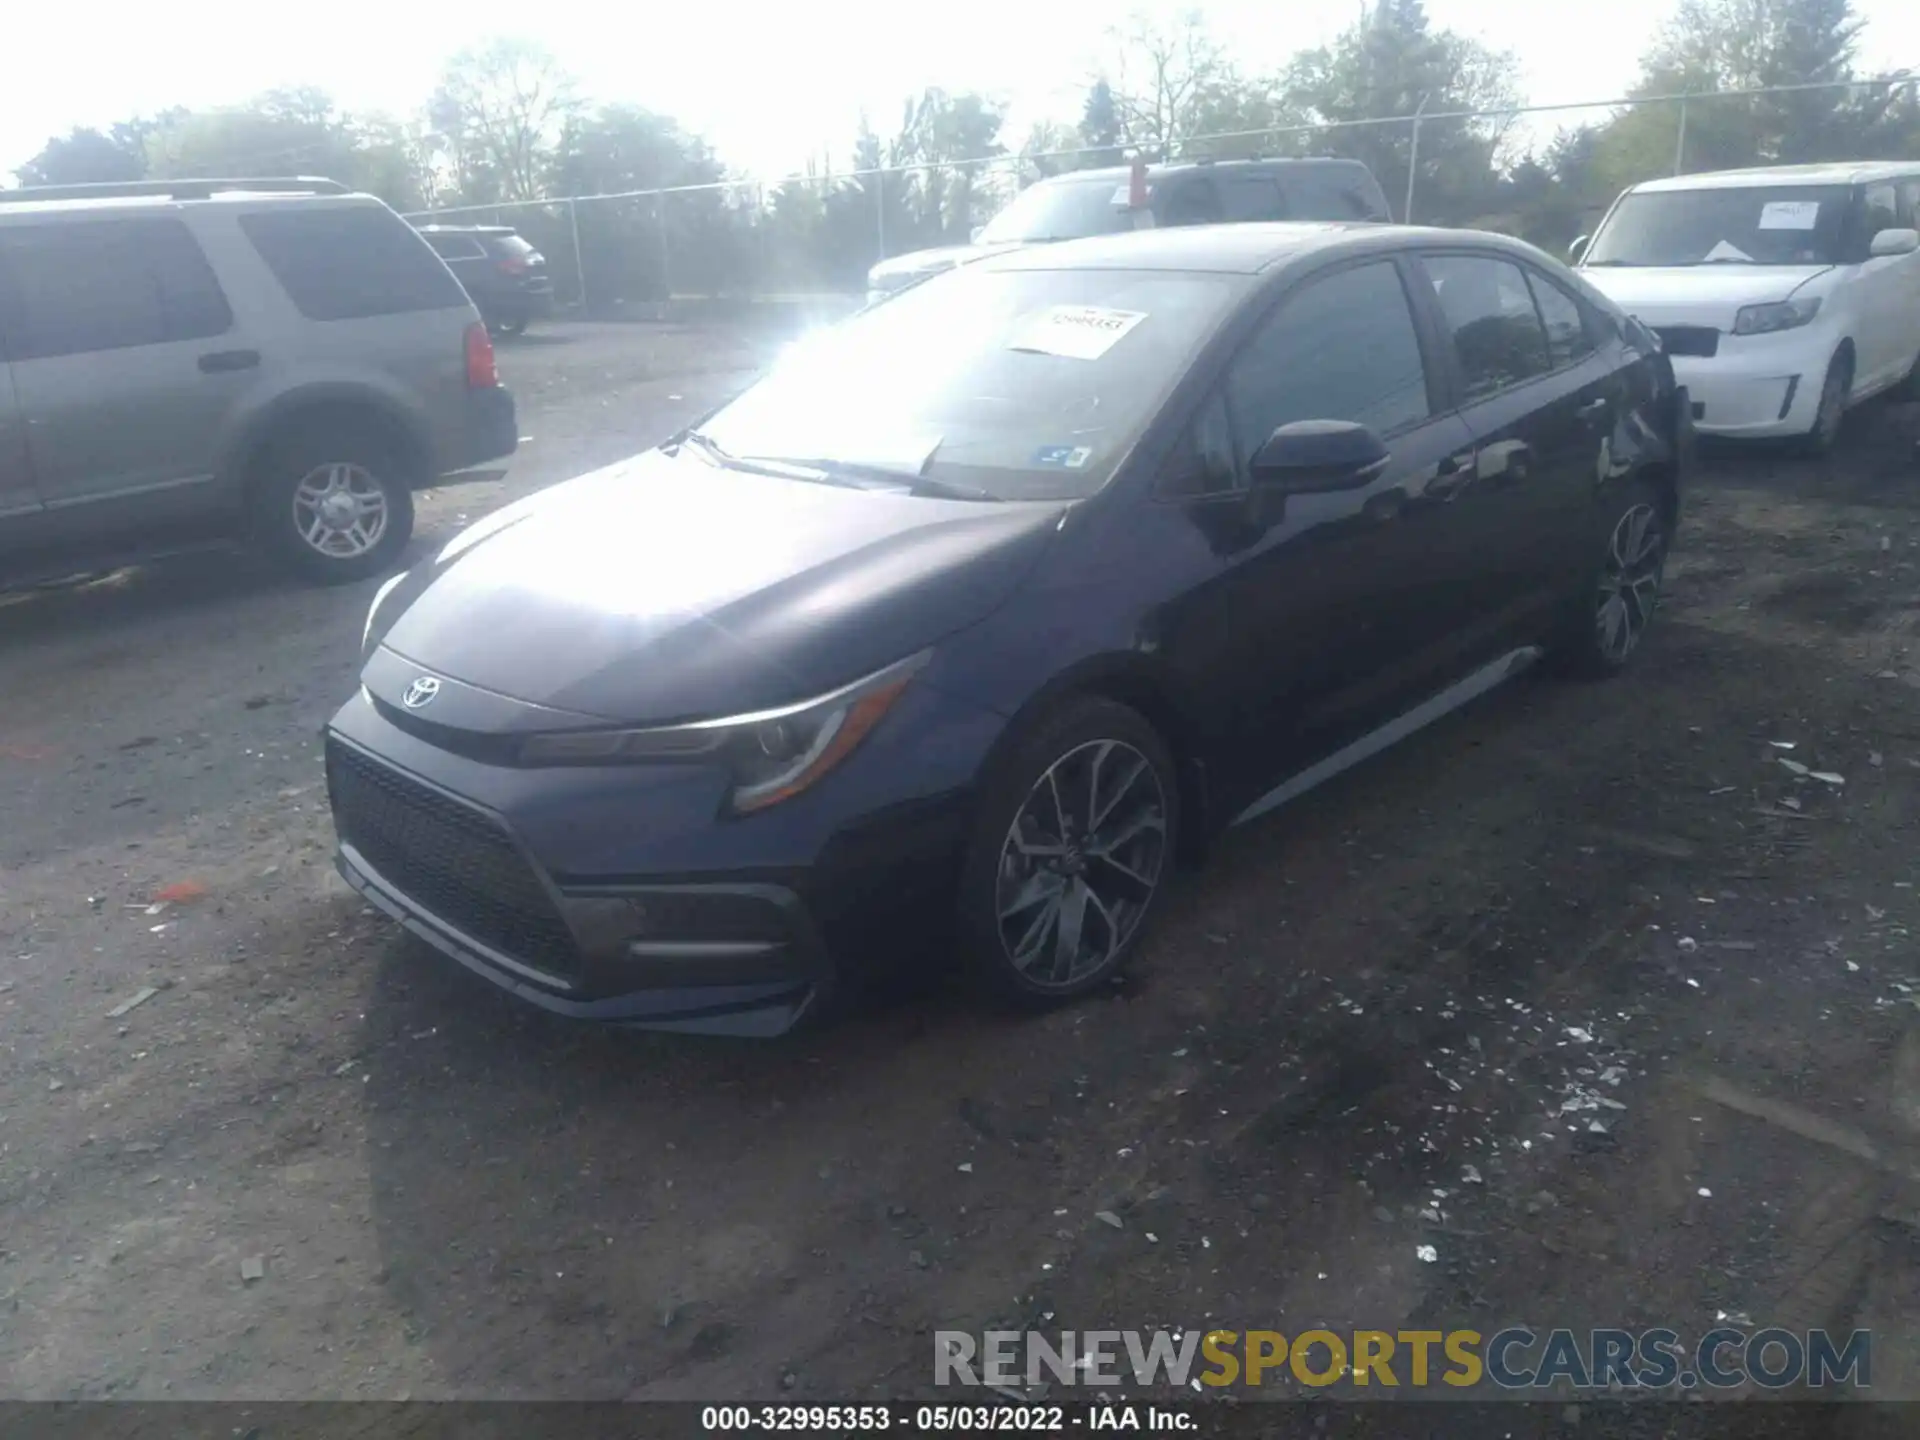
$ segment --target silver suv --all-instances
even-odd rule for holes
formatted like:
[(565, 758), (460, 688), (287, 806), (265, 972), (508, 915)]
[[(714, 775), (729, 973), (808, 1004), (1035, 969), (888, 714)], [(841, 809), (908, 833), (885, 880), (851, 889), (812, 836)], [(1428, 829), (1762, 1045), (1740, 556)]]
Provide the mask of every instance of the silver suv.
[(0, 585), (50, 578), (213, 540), (251, 539), (322, 584), (357, 580), (391, 567), (407, 543), (413, 523), (412, 491), (445, 474), (512, 454), (518, 439), (512, 395), (498, 381), (489, 334), (460, 283), (416, 231), (378, 199), (307, 179), (152, 182), (0, 191)]

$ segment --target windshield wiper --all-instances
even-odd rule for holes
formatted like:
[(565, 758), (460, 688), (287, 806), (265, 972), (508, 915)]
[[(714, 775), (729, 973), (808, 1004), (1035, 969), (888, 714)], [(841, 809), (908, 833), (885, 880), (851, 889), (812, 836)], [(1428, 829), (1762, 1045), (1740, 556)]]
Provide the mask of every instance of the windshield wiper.
[(861, 488), (904, 487), (916, 493), (939, 498), (974, 501), (994, 501), (1000, 498), (986, 490), (963, 483), (880, 465), (866, 464), (822, 457), (781, 457), (767, 459), (766, 463), (803, 467), (830, 478), (839, 478), (837, 483), (857, 483), (863, 480), (877, 482), (877, 486)]
[(698, 450), (712, 462), (724, 468), (776, 478), (831, 485), (852, 486), (852, 481), (838, 479), (826, 472), (824, 468), (808, 462), (782, 460), (769, 457), (745, 457), (734, 455), (702, 432), (689, 430), (673, 441), (675, 447), (690, 446)]

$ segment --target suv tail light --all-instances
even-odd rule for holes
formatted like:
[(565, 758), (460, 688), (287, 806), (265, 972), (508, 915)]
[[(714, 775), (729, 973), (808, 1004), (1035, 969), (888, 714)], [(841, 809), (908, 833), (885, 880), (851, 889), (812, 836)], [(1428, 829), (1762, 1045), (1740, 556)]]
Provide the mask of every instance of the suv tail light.
[(494, 348), (485, 324), (475, 323), (467, 327), (464, 338), (467, 385), (469, 389), (483, 389), (497, 387), (499, 383)]
[(498, 269), (504, 274), (516, 276), (525, 274), (529, 268), (528, 260), (520, 257), (513, 257), (498, 261)]

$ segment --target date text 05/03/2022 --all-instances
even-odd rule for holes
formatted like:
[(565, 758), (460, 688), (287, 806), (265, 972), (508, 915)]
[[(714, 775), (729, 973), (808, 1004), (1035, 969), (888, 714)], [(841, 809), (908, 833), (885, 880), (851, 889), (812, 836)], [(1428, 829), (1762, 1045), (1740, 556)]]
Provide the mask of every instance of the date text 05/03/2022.
[(701, 1430), (711, 1433), (754, 1433), (807, 1432), (840, 1434), (898, 1432), (914, 1434), (957, 1432), (1056, 1434), (1069, 1430), (1177, 1433), (1197, 1428), (1197, 1416), (1184, 1408), (1150, 1404), (991, 1404), (797, 1405), (717, 1405), (702, 1407)]

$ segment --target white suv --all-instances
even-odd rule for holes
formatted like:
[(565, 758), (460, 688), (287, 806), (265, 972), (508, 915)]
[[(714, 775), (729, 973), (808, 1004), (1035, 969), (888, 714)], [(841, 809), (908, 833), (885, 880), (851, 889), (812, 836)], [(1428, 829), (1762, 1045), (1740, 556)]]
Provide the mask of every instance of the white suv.
[(1659, 335), (1679, 381), (1690, 389), (1700, 432), (1741, 437), (1797, 437), (1816, 452), (1831, 448), (1848, 406), (1904, 383), (1920, 390), (1920, 161), (1778, 167), (1680, 176), (1635, 185), (1617, 199), (1589, 241), (1576, 241), (1581, 276)]

